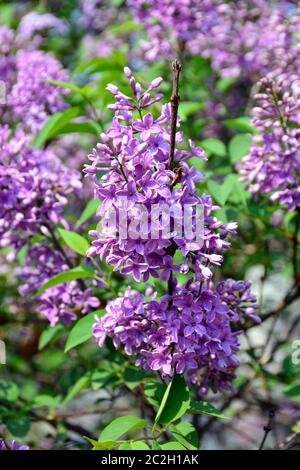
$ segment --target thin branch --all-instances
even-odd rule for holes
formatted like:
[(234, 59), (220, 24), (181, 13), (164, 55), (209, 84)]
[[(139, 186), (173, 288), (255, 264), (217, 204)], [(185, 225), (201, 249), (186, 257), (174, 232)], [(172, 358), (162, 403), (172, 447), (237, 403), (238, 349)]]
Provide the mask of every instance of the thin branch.
[(73, 269), (74, 267), (73, 263), (65, 252), (62, 246), (59, 241), (59, 240), (56, 236), (55, 232), (50, 224), (46, 223), (43, 225), (45, 225), (49, 232), (51, 236), (51, 239), (55, 248), (59, 251), (64, 258), (70, 269)]
[(179, 90), (179, 83), (180, 75), (182, 68), (181, 63), (177, 60), (175, 60), (172, 65), (173, 75), (173, 89), (171, 99), (170, 101), (171, 105), (171, 131), (170, 146), (169, 167), (172, 171), (174, 164), (175, 149), (176, 139), (177, 122), (178, 114), (178, 110), (180, 101)]
[(269, 410), (269, 416), (267, 425), (265, 426), (264, 427), (265, 434), (264, 435), (261, 443), (258, 450), (263, 450), (264, 445), (269, 433), (271, 432), (273, 428), (273, 424), (275, 416), (275, 411), (273, 408)]
[(278, 315), (297, 299), (300, 297), (300, 289), (298, 288), (296, 289), (291, 289), (286, 295), (282, 302), (275, 308), (266, 313), (262, 316), (261, 317), (261, 321), (263, 322), (276, 315)]

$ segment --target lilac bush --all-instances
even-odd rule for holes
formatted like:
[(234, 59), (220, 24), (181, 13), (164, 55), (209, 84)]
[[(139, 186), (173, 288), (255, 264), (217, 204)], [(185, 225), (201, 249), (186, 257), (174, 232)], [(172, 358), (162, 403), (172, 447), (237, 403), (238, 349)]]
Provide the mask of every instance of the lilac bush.
[[(300, 225), (299, 196), (299, 5), (291, 0), (172, 0), (118, 0), (64, 1), (50, 0), (46, 2), (0, 2), (0, 354), (0, 450), (59, 449), (93, 449), (101, 451), (193, 451), (218, 448), (251, 449), (295, 448), (299, 439), (299, 317), (296, 303), (300, 297), (299, 236)], [(20, 454), (3, 454), (4, 460)], [(170, 65), (173, 61), (173, 90)]]

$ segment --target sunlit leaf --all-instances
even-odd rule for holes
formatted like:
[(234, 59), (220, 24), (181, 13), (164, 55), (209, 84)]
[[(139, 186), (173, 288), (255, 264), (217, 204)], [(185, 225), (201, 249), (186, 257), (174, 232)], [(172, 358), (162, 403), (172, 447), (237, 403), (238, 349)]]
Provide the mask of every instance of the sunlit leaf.
[(147, 428), (147, 424), (146, 421), (135, 416), (123, 416), (117, 418), (107, 425), (101, 433), (99, 438), (99, 442), (102, 442), (116, 440), (123, 435), (132, 431)]

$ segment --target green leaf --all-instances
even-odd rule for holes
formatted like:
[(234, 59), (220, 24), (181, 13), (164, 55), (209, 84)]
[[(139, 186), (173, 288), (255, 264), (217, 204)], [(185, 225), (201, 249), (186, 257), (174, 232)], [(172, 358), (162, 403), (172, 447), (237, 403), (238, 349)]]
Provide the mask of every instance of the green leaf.
[(128, 450), (132, 450), (132, 445), (131, 441), (128, 441), (121, 443), (118, 448), (118, 450), (123, 450), (127, 451)]
[(49, 288), (75, 280), (86, 278), (93, 278), (95, 277), (94, 273), (82, 270), (75, 268), (75, 269), (61, 273), (55, 276), (45, 283), (38, 291), (34, 296), (35, 297), (39, 296)]
[(86, 253), (90, 246), (89, 242), (84, 238), (80, 235), (74, 232), (67, 230), (59, 228), (58, 231), (60, 235), (68, 247), (70, 248), (77, 253), (83, 256), (86, 256)]
[(170, 425), (169, 429), (178, 442), (180, 442), (186, 449), (191, 450), (195, 450), (199, 449), (199, 438), (197, 432), (195, 428), (191, 423), (187, 422), (181, 422), (176, 425)]
[(192, 401), (190, 405), (189, 413), (196, 414), (203, 414), (223, 419), (229, 419), (228, 417), (222, 414), (223, 413), (209, 403), (204, 401)]
[(50, 327), (43, 331), (39, 339), (39, 347), (38, 345), (39, 350), (42, 350), (46, 345), (62, 336), (68, 331), (66, 327), (60, 323), (59, 323), (53, 327)]
[[(131, 33), (135, 31), (136, 32), (142, 31), (141, 30), (141, 25), (138, 23), (131, 21), (126, 21), (119, 24), (117, 24), (112, 26), (107, 29), (106, 28), (106, 33), (113, 34), (117, 35), (122, 34), (129, 32)], [(121, 4), (121, 0), (117, 2)]]
[(180, 113), (181, 121), (184, 122), (185, 122), (189, 116), (198, 111), (202, 110), (205, 106), (203, 103), (197, 102), (180, 102), (179, 115)]
[(159, 423), (163, 423), (163, 424), (172, 422), (178, 419), (184, 415), (188, 409), (190, 405), (190, 401), (189, 390), (182, 375), (175, 375), (166, 390), (162, 401), (159, 409), (156, 416), (155, 420), (155, 424)]
[(167, 387), (163, 384), (159, 382), (150, 380), (146, 383), (144, 387), (144, 393), (148, 402), (152, 405), (158, 408), (159, 408), (164, 396)]
[(74, 133), (78, 133), (82, 134), (83, 133), (90, 134), (94, 136), (98, 137), (101, 132), (101, 130), (100, 126), (96, 123), (87, 121), (88, 122), (71, 122), (60, 128), (58, 136), (59, 135)]
[(119, 446), (119, 450), (150, 450), (149, 446), (144, 442), (142, 441), (135, 441), (137, 442), (132, 441), (128, 441), (123, 443)]
[(206, 139), (202, 141), (201, 141), (200, 145), (204, 150), (217, 156), (223, 157), (226, 156), (226, 148), (225, 144), (221, 141), (217, 139)]
[(101, 434), (100, 433), (99, 442), (102, 442), (116, 440), (123, 435), (134, 430), (142, 429), (147, 427), (146, 421), (135, 416), (124, 416), (117, 418), (105, 427)]
[(97, 390), (105, 386), (118, 378), (115, 372), (111, 370), (103, 369), (99, 369), (94, 371), (93, 371), (91, 379), (91, 385), (93, 389), (93, 390)]
[(131, 442), (131, 449), (134, 450), (150, 450), (149, 446), (144, 442), (142, 441), (137, 441), (135, 442)]
[(284, 359), (282, 363), (282, 370), (284, 374), (289, 380), (300, 376), (300, 363), (296, 364), (293, 360), (292, 356), (288, 355)]
[(126, 58), (122, 56), (119, 56), (119, 62), (115, 60), (115, 57), (103, 58), (99, 57), (86, 61), (82, 63), (75, 69), (74, 74), (79, 74), (83, 73), (92, 74), (97, 72), (114, 71), (121, 71), (126, 64)]
[(8, 4), (0, 7), (0, 11), (1, 25), (5, 24), (6, 25), (10, 27), (13, 25), (13, 22), (15, 18), (15, 8), (13, 4)]
[(92, 450), (111, 450), (115, 449), (118, 445), (117, 442), (113, 441), (99, 442), (90, 438), (86, 437), (85, 437), (92, 445), (93, 446)]
[(97, 199), (94, 199), (89, 201), (81, 215), (76, 225), (76, 227), (79, 227), (95, 215), (99, 207), (100, 203), (101, 202)]
[(300, 433), (300, 420), (299, 420), (293, 425), (292, 430), (295, 433)]
[(241, 134), (233, 137), (229, 143), (229, 154), (231, 162), (234, 164), (249, 153), (249, 149), (251, 142), (251, 137), (246, 134)]
[(299, 129), (300, 127), (299, 123), (297, 121), (291, 120), (287, 120), (287, 123), (286, 123), (288, 127), (290, 127), (292, 129)]
[(58, 80), (47, 80), (47, 83), (66, 89), (67, 89), (84, 97), (88, 96), (87, 95), (86, 90), (77, 86), (76, 85), (71, 83)]
[(28, 432), (30, 428), (30, 423), (29, 416), (25, 414), (16, 414), (5, 418), (5, 423), (10, 433), (14, 436), (19, 438), (23, 438)]
[(161, 448), (158, 442), (154, 440), (152, 442), (151, 450), (161, 450)]
[(69, 351), (75, 347), (89, 340), (92, 336), (92, 327), (95, 322), (95, 315), (102, 316), (106, 314), (106, 310), (96, 310), (84, 316), (76, 322), (71, 331), (66, 344), (65, 348), (65, 352)]
[(74, 108), (70, 108), (63, 112), (57, 113), (50, 117), (48, 121), (45, 123), (36, 139), (35, 139), (33, 143), (36, 148), (40, 148), (50, 139), (56, 136), (61, 128), (62, 128), (73, 119), (81, 114), (81, 109), (76, 107)]
[(193, 167), (197, 169), (200, 173), (202, 173), (204, 169), (204, 161), (196, 157), (193, 157), (189, 159), (188, 163), (191, 168)]
[(1, 379), (0, 382), (0, 400), (2, 401), (9, 402), (13, 403), (17, 401), (19, 394), (19, 389), (18, 387), (14, 382)]
[(236, 175), (228, 175), (224, 180), (222, 184), (216, 182), (212, 180), (207, 181), (207, 186), (210, 193), (213, 198), (218, 203), (223, 206), (226, 202), (231, 193), (235, 186), (236, 179)]
[(227, 93), (234, 84), (236, 83), (237, 79), (235, 78), (222, 78), (218, 80), (217, 85), (218, 90), (222, 93)]
[(128, 366), (130, 367), (126, 367), (126, 368), (123, 375), (125, 384), (130, 390), (134, 390), (137, 386), (139, 386), (146, 377), (148, 377), (148, 374), (143, 371), (132, 366)]
[(231, 175), (232, 177), (232, 185), (233, 189), (230, 194), (230, 201), (234, 202), (237, 204), (241, 204), (245, 206), (247, 206), (247, 202), (250, 198), (249, 192), (246, 189), (246, 183), (240, 181), (238, 175)]
[(62, 403), (62, 406), (64, 406), (75, 398), (83, 389), (87, 388), (90, 384), (90, 376), (89, 374), (85, 374), (77, 380), (73, 386), (71, 387)]
[(241, 117), (239, 118), (226, 120), (223, 122), (225, 126), (238, 131), (252, 133), (252, 134), (256, 134), (258, 133), (257, 129), (253, 126), (251, 124), (251, 118), (249, 117)]
[(298, 382), (298, 383), (290, 385), (284, 388), (283, 393), (288, 396), (297, 402), (300, 402), (300, 382)]
[(162, 444), (160, 444), (160, 448), (163, 450), (186, 450), (186, 447), (185, 447), (180, 443), (176, 441), (170, 441), (170, 442)]
[(60, 396), (56, 396), (54, 397), (50, 395), (45, 394), (41, 394), (36, 396), (33, 401), (32, 406), (34, 408), (46, 407), (50, 409), (55, 409), (59, 407), (61, 403), (61, 398)]

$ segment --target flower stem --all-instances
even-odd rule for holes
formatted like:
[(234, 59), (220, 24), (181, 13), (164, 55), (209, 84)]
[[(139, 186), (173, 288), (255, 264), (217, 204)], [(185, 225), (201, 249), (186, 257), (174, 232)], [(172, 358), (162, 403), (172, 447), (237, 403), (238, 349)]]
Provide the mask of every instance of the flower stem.
[(177, 60), (175, 60), (172, 65), (173, 75), (173, 89), (171, 99), (170, 101), (171, 105), (171, 129), (170, 146), (169, 167), (172, 171), (174, 164), (175, 149), (176, 139), (177, 120), (178, 114), (178, 110), (180, 101), (179, 90), (179, 83), (180, 75), (182, 68), (181, 63)]

